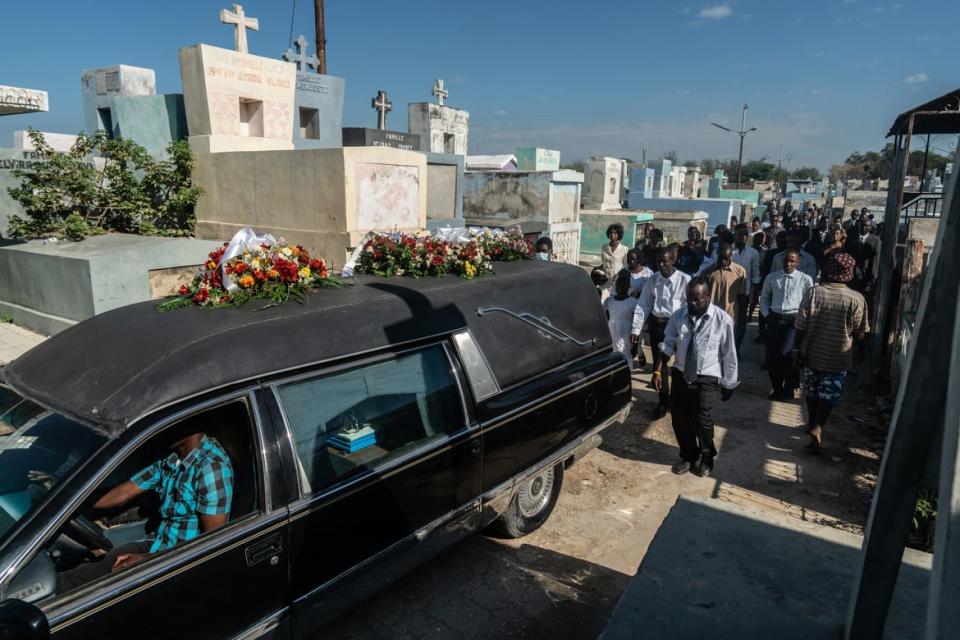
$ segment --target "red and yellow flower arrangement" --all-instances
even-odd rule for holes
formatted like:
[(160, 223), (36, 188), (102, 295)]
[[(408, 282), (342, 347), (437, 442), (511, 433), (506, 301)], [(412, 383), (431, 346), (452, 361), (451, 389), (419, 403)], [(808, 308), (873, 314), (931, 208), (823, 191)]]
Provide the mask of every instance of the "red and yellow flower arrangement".
[(203, 270), (196, 274), (189, 284), (181, 285), (177, 296), (161, 304), (158, 308), (163, 311), (189, 306), (214, 307), (239, 306), (253, 299), (268, 299), (275, 303), (284, 303), (292, 297), (301, 299), (308, 290), (319, 287), (338, 287), (342, 285), (339, 280), (330, 278), (328, 268), (322, 259), (312, 258), (307, 250), (299, 245), (292, 246), (282, 242), (271, 244), (266, 243), (245, 247), (241, 253), (223, 263), (223, 257), (228, 245), (227, 243), (209, 254)]

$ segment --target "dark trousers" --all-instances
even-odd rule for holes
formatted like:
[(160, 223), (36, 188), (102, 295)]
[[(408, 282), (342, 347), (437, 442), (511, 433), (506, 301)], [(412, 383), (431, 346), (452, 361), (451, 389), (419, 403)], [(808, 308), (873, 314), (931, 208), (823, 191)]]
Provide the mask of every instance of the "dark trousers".
[[(648, 323), (648, 327), (652, 353), (655, 362), (661, 357), (660, 344), (663, 340), (668, 319), (662, 319), (651, 315)], [(662, 406), (669, 406), (670, 394), (670, 373), (666, 362), (662, 362), (661, 389), (659, 395), (659, 404)]]
[(794, 324), (795, 316), (788, 316), (771, 312), (768, 317), (765, 336), (766, 340), (766, 359), (768, 374), (774, 391), (791, 391), (799, 386), (799, 375), (790, 355), (793, 348), (796, 332)]
[(713, 445), (713, 408), (720, 394), (720, 386), (716, 378), (708, 376), (698, 376), (696, 382), (689, 384), (683, 378), (683, 373), (678, 369), (673, 369), (673, 394), (670, 398), (670, 416), (673, 422), (673, 434), (677, 439), (677, 443), (680, 447), (680, 457), (692, 464), (701, 459), (712, 461), (718, 451)]
[(748, 315), (750, 295), (738, 295), (736, 305), (735, 332), (735, 345), (739, 354), (742, 341), (743, 341), (748, 321)]
[(133, 553), (148, 553), (151, 545), (149, 541), (125, 544), (119, 547), (115, 547), (98, 560), (81, 564), (74, 568), (58, 575), (57, 595), (65, 593), (109, 574), (114, 563), (119, 555)]

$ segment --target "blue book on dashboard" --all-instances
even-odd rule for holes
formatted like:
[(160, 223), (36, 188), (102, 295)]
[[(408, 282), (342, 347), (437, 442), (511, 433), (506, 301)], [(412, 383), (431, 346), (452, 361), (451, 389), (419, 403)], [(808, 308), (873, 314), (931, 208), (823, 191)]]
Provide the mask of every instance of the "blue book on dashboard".
[(345, 441), (335, 436), (328, 441), (330, 445), (349, 453), (355, 452), (373, 445), (377, 442), (374, 434), (352, 441)]

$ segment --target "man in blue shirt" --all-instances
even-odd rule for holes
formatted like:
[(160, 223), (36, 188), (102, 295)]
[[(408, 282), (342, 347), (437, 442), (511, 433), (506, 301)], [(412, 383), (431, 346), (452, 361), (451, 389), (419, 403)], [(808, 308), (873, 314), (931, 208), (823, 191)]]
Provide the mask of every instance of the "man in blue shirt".
[(810, 277), (799, 270), (800, 252), (794, 247), (783, 252), (783, 269), (769, 273), (764, 282), (760, 297), (760, 313), (766, 320), (766, 364), (772, 387), (770, 400), (788, 400), (792, 398), (793, 392), (799, 385), (799, 375), (791, 357), (796, 332), (794, 326), (795, 321), (804, 293), (815, 285)]
[(109, 490), (92, 505), (94, 509), (112, 509), (123, 506), (147, 491), (153, 491), (160, 499), (160, 521), (155, 538), (116, 547), (97, 560), (83, 564), (59, 575), (57, 593), (63, 593), (110, 573), (133, 566), (154, 554), (165, 551), (226, 524), (229, 516), (233, 492), (234, 473), (230, 457), (217, 441), (201, 432), (184, 434), (183, 428), (194, 432), (197, 424), (184, 423), (171, 448), (172, 452), (133, 475), (131, 479)]

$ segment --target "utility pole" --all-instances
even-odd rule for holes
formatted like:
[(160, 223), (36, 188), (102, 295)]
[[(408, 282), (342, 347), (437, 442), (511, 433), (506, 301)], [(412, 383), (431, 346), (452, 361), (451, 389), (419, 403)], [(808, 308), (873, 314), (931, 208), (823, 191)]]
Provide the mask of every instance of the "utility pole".
[(748, 105), (744, 104), (742, 108), (742, 121), (740, 131), (734, 130), (714, 122), (713, 121), (712, 125), (729, 132), (736, 133), (740, 136), (739, 153), (737, 176), (737, 187), (739, 190), (742, 174), (743, 155), (744, 147), (744, 141), (746, 134), (758, 130), (755, 126), (748, 130), (745, 126), (745, 118)]
[(782, 185), (782, 173), (783, 151), (783, 146), (781, 143), (779, 146), (779, 157), (777, 169), (777, 183), (776, 206), (779, 211), (780, 204)]
[(645, 168), (647, 167), (646, 157), (647, 153), (647, 149), (646, 145), (643, 145), (642, 152), (642, 167)]
[(317, 69), (318, 74), (327, 75), (327, 64), (324, 7), (324, 0), (314, 0), (315, 16), (316, 52), (319, 62)]

